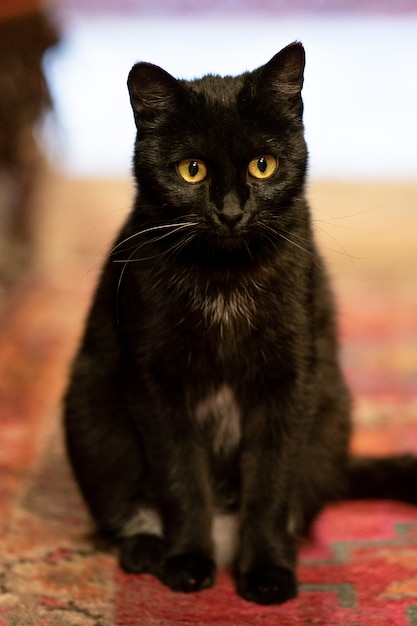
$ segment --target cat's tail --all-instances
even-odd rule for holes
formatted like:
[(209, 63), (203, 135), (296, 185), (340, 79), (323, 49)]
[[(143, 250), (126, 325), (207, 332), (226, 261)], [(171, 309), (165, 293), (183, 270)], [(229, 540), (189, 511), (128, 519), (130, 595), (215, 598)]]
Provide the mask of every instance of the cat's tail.
[(413, 504), (417, 504), (417, 456), (409, 455), (382, 457), (351, 457), (348, 464), (348, 486), (350, 499), (390, 499)]

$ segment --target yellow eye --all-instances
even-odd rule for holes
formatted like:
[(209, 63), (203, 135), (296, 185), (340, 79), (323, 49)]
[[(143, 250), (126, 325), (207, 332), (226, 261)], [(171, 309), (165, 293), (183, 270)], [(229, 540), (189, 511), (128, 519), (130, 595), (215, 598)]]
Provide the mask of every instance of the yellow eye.
[(259, 179), (266, 179), (271, 177), (276, 171), (278, 166), (278, 162), (276, 157), (272, 155), (265, 155), (263, 156), (257, 157), (251, 160), (248, 166), (248, 171), (250, 175), (254, 178)]
[(204, 163), (197, 159), (185, 159), (180, 162), (177, 166), (177, 170), (179, 174), (186, 182), (194, 184), (201, 182), (207, 177), (207, 169)]

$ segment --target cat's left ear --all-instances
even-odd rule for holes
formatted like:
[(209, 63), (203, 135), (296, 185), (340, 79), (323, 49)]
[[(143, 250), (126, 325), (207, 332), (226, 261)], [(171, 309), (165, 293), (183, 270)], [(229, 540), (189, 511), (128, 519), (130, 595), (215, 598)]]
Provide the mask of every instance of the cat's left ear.
[(258, 70), (258, 74), (256, 82), (256, 95), (261, 96), (266, 104), (273, 105), (277, 101), (284, 105), (298, 116), (302, 116), (303, 104), (302, 106), (301, 92), (303, 84), (305, 61), (305, 54), (304, 49), (301, 43), (296, 42), (287, 46), (278, 53), (265, 65)]
[(134, 65), (129, 74), (127, 83), (129, 91), (131, 104), (134, 112), (135, 121), (138, 128), (154, 127), (164, 118), (167, 113), (177, 106), (182, 94), (182, 88), (180, 82), (163, 69), (153, 64), (141, 62)]

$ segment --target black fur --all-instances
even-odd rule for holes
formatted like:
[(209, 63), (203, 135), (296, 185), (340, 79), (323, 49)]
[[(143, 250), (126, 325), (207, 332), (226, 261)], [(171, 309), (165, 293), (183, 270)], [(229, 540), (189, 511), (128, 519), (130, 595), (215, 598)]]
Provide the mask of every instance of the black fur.
[[(305, 52), (300, 44), (291, 44), (260, 69), (234, 78), (210, 76), (192, 82), (178, 81), (156, 66), (140, 63), (132, 68), (128, 83), (138, 131), (134, 163), (137, 191), (134, 208), (105, 264), (67, 393), (65, 421), (69, 454), (82, 491), (99, 528), (121, 542), (121, 565), (130, 572), (152, 572), (173, 589), (192, 592), (214, 584), (215, 568), (211, 527), (215, 511), (239, 512), (240, 528), (235, 568), (238, 592), (246, 599), (263, 604), (284, 602), (298, 593), (295, 575), (297, 533), (305, 529), (326, 501), (347, 494), (351, 483), (347, 449), (350, 430), (350, 401), (338, 363), (332, 300), (311, 229), (309, 209), (304, 194), (307, 154), (303, 133), (301, 93)], [(188, 183), (179, 176), (178, 165), (184, 158), (204, 161), (208, 176), (199, 183)], [(248, 163), (265, 154), (278, 158), (277, 171), (265, 180), (250, 177)]]

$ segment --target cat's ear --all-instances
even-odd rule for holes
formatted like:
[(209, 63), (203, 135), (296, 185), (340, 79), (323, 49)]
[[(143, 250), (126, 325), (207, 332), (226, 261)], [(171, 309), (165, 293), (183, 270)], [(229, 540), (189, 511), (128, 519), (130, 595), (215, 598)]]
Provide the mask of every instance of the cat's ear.
[(305, 54), (304, 49), (301, 43), (296, 42), (287, 46), (278, 53), (265, 65), (259, 69), (255, 86), (256, 90), (256, 97), (261, 97), (267, 105), (272, 106), (278, 101), (286, 106), (299, 116), (302, 116), (302, 105), (301, 92), (303, 84), (305, 61)]
[(141, 62), (134, 65), (129, 74), (127, 83), (129, 91), (131, 104), (134, 112), (135, 121), (138, 128), (154, 126), (170, 111), (177, 105), (182, 93), (182, 88), (178, 80), (161, 68), (153, 64)]

